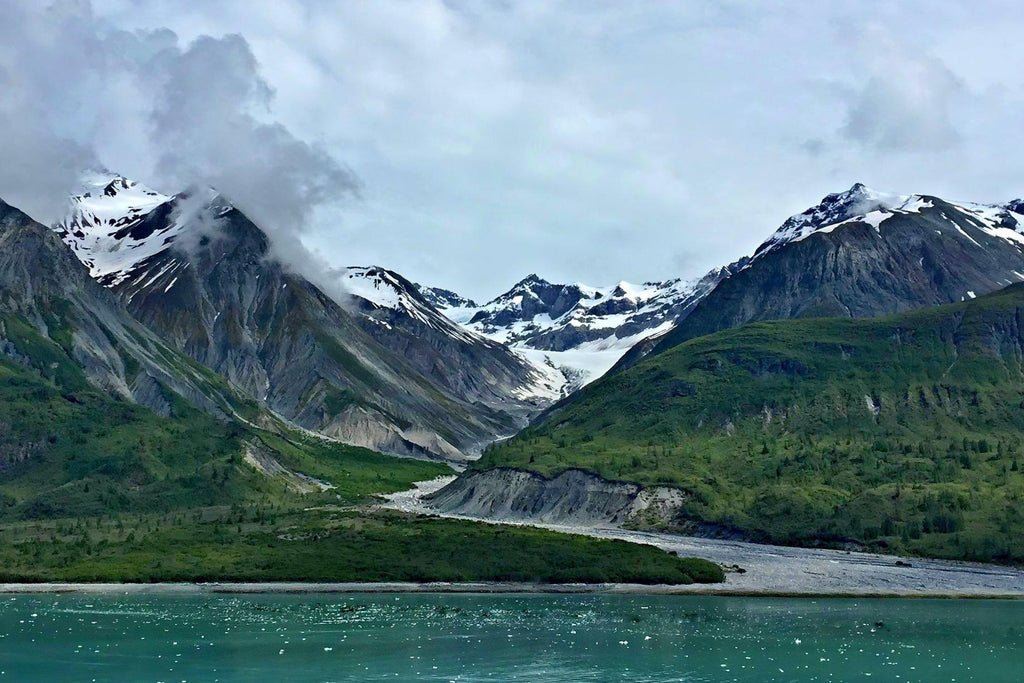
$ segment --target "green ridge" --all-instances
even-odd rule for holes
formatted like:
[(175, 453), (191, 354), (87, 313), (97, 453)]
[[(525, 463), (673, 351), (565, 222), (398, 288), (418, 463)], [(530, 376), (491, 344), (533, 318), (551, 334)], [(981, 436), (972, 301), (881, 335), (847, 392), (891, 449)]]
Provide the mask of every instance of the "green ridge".
[(843, 545), (849, 542), (928, 556), (1024, 562), (1024, 323), (1024, 286), (1018, 285), (977, 300), (880, 319), (809, 319), (760, 323), (691, 340), (588, 387), (576, 400), (508, 442), (491, 447), (474, 467), (514, 466), (552, 475), (576, 466), (610, 479), (677, 486), (688, 492), (683, 527), (698, 522), (718, 524), (758, 540), (795, 544)]

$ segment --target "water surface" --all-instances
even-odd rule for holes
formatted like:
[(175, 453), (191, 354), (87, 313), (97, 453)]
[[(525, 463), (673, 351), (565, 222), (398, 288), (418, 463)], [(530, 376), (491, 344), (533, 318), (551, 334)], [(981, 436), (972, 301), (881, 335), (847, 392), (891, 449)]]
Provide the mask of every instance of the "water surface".
[(685, 596), (498, 595), (407, 595), (200, 596), (194, 595), (0, 595), (0, 681), (239, 681), (262, 680), (317, 681), (864, 681), (1024, 681), (1024, 602), (984, 600), (798, 599)]

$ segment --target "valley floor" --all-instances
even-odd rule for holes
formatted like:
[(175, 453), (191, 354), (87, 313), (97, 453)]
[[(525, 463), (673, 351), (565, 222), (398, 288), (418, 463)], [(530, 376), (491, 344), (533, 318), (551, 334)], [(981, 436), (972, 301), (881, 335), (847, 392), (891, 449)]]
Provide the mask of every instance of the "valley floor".
[[(698, 557), (729, 567), (736, 565), (745, 572), (728, 572), (725, 584), (672, 587), (669, 592), (719, 594), (899, 596), (922, 597), (1012, 597), (1024, 599), (1024, 569), (996, 565), (915, 558), (836, 550), (802, 548), (683, 536), (666, 533), (632, 531), (619, 528), (534, 524), (539, 527), (562, 532), (648, 544), (677, 553), (682, 557)], [(443, 477), (427, 482), (420, 482), (414, 489), (389, 495), (384, 507), (411, 513), (470, 518), (441, 514), (424, 501), (423, 497), (451, 481), (454, 477)], [(643, 592), (653, 592), (650, 587), (643, 587)], [(481, 520), (504, 524), (499, 520)]]

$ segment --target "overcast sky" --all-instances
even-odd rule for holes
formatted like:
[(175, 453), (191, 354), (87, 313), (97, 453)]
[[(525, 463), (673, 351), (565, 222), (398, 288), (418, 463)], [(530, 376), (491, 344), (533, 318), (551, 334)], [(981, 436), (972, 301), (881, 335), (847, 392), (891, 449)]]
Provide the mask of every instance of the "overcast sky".
[(78, 166), (101, 164), (169, 192), (188, 182), (214, 182), (264, 223), (279, 243), (298, 238), (332, 265), (381, 264), (418, 280), (488, 299), (531, 271), (553, 280), (606, 284), (694, 275), (750, 252), (788, 216), (858, 181), (879, 189), (994, 202), (1024, 195), (1024, 15), (1016, 2), (716, 1), (398, 0), (319, 2), (312, 0), (123, 0), (63, 1), (44, 13), (42, 0), (12, 0), (0, 33), (0, 143), (7, 170), (0, 169), (0, 197), (46, 214), (45, 196), (69, 181)]

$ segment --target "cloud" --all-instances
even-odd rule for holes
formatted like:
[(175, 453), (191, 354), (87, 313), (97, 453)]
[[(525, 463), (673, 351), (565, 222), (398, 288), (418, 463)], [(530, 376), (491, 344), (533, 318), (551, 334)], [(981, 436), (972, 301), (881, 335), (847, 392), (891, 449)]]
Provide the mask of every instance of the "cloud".
[(306, 227), (314, 209), (325, 202), (333, 202), (355, 192), (358, 186), (354, 175), (322, 149), (299, 139), (280, 123), (259, 121), (256, 114), (268, 111), (274, 93), (259, 74), (258, 65), (245, 39), (236, 34), (218, 38), (201, 36), (184, 49), (168, 48), (142, 67), (142, 75), (156, 84), (155, 107), (151, 114), (153, 143), (158, 151), (154, 172), (158, 181), (178, 186), (196, 184), (212, 186), (276, 238), (282, 249), (289, 247)]
[[(694, 0), (686, 3), (565, 0), (376, 0), (372, 2), (135, 0), (91, 0), (95, 13), (61, 25), (53, 19), (24, 22), (44, 0), (7, 0), (0, 35), (0, 65), (11, 66), (0, 110), (21, 113), (10, 97), (36, 102), (17, 135), (0, 135), (1, 153), (34, 140), (38, 170), (21, 175), (10, 164), (36, 161), (19, 152), (0, 173), (0, 195), (13, 202), (12, 190), (64, 189), (46, 170), (79, 165), (92, 158), (163, 191), (178, 191), (190, 175), (213, 182), (269, 230), (285, 225), (277, 246), (304, 242), (335, 265), (379, 263), (420, 282), (441, 284), (487, 300), (529, 272), (599, 284), (692, 276), (754, 250), (786, 217), (859, 180), (880, 190), (996, 202), (1022, 193), (1024, 172), (1011, 151), (1024, 145), (1024, 88), (1017, 64), (1024, 62), (1024, 15), (1008, 0), (883, 2)], [(343, 160), (362, 181), (360, 201), (352, 201), (351, 174), (334, 160)], [(183, 88), (188, 110), (167, 99), (172, 88)], [(293, 165), (299, 178), (276, 185)], [(202, 133), (189, 141), (186, 123)]]
[(941, 151), (957, 145), (963, 139), (953, 122), (953, 110), (968, 93), (964, 83), (940, 59), (927, 55), (916, 54), (898, 47), (878, 31), (870, 31), (874, 38), (869, 41), (868, 67), (870, 74), (865, 84), (851, 99), (846, 122), (841, 131), (846, 138), (879, 151)]
[(0, 147), (7, 160), (0, 167), (0, 195), (44, 222), (53, 222), (64, 210), (66, 194), (74, 189), (83, 170), (106, 168), (130, 175), (166, 192), (176, 193), (186, 188), (212, 186), (268, 232), (277, 255), (290, 262), (304, 261), (299, 239), (317, 208), (355, 194), (359, 185), (354, 175), (322, 148), (301, 139), (272, 117), (274, 92), (261, 75), (260, 66), (245, 39), (237, 34), (217, 37), (202, 34), (186, 45), (169, 29), (121, 30), (96, 18), (88, 1), (63, 0), (47, 6), (32, 0), (18, 0), (5, 10), (5, 21), (0, 24), (0, 81), (4, 94), (0, 108)]
[(0, 136), (0, 195), (10, 203), (15, 203), (35, 217), (48, 221), (58, 217), (66, 206), (66, 194), (78, 181), (80, 171), (98, 163), (89, 143), (74, 138), (67, 133), (76, 128), (78, 102), (83, 96), (81, 86), (60, 67), (63, 61), (91, 68), (95, 58), (80, 40), (64, 45), (57, 32), (73, 30), (73, 26), (55, 26), (49, 22), (60, 21), (61, 12), (35, 12), (18, 3), (5, 9), (4, 21), (0, 22)]

